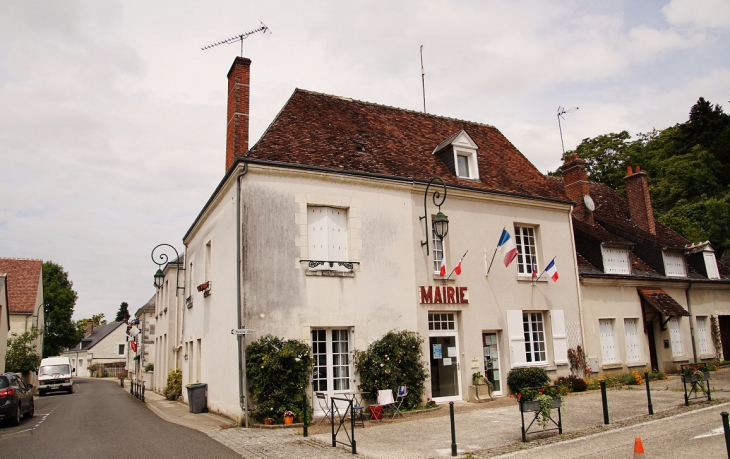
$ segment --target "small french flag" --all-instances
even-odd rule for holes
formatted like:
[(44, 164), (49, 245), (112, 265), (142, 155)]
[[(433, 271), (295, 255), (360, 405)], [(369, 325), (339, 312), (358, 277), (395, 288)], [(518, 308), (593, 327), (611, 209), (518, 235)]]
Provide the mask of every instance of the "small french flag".
[(461, 273), (462, 267), (461, 269), (462, 262), (468, 252), (468, 250), (461, 258), (458, 263), (454, 269), (454, 272), (458, 275), (462, 274)]
[(558, 280), (559, 277), (557, 269), (555, 264), (555, 260), (553, 259), (548, 265), (545, 270), (550, 277), (554, 282)]
[(504, 264), (507, 268), (517, 255), (518, 252), (514, 240), (506, 229), (503, 229), (498, 244), (498, 248), (500, 248), (504, 258)]
[(442, 257), (440, 271), (440, 277), (444, 277), (446, 274), (446, 268), (445, 251), (442, 251)]

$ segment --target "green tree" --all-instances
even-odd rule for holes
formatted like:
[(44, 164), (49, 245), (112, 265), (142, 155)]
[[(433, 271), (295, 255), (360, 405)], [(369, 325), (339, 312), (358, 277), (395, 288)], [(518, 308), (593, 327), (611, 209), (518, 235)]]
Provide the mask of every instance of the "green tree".
[(119, 310), (118, 310), (115, 318), (115, 322), (122, 322), (126, 321), (130, 318), (130, 314), (128, 310), (128, 303), (123, 301), (120, 305)]
[(81, 338), (72, 320), (77, 294), (73, 289), (73, 283), (69, 280), (68, 273), (59, 265), (51, 261), (46, 261), (43, 265), (43, 296), (45, 317), (49, 324), (45, 332), (43, 351), (43, 357), (56, 356), (64, 349), (74, 346)]
[(41, 360), (41, 356), (38, 353), (33, 342), (40, 336), (40, 331), (34, 327), (20, 335), (14, 333), (7, 339), (7, 348), (5, 364), (6, 371), (19, 373), (26, 375), (37, 370)]
[(79, 340), (86, 336), (88, 322), (91, 321), (94, 328), (107, 324), (107, 320), (104, 319), (105, 314), (102, 313), (93, 315), (89, 320), (88, 318), (82, 319), (76, 321), (76, 327), (80, 336)]

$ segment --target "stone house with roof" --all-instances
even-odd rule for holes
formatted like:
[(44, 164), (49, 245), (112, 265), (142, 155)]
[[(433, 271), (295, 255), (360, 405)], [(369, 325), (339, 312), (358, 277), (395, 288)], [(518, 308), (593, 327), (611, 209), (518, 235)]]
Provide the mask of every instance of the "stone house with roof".
[[(188, 355), (188, 346), (183, 350), (182, 334), (184, 314), (183, 309), (186, 304), (189, 309), (193, 306), (191, 291), (188, 295), (188, 301), (186, 301), (185, 290), (185, 274), (183, 270), (185, 263), (184, 254), (161, 267), (164, 276), (161, 288), (157, 289), (155, 295), (152, 300), (154, 307), (152, 320), (154, 324), (154, 334), (149, 335), (154, 344), (154, 357), (155, 369), (151, 386), (153, 390), (161, 392), (166, 387), (167, 375), (172, 369), (182, 369), (184, 364), (192, 361), (195, 355)], [(183, 383), (188, 385), (191, 372), (185, 372)]]
[[(9, 335), (16, 334), (20, 335), (34, 327), (42, 329), (45, 321), (43, 303), (43, 282), (42, 269), (43, 261), (39, 259), (11, 258), (0, 258), (0, 275), (5, 274), (6, 281), (7, 306), (9, 330)], [(35, 342), (35, 348), (39, 356), (42, 356), (43, 346), (43, 335), (41, 334)], [(27, 382), (35, 386), (36, 375), (32, 374)]]
[[(642, 374), (646, 368), (671, 371), (683, 364), (715, 358), (716, 352), (712, 337), (712, 325), (716, 320), (722, 333), (722, 341), (730, 346), (730, 270), (716, 261), (713, 249), (708, 242), (694, 244), (654, 219), (646, 172), (629, 167), (625, 178), (627, 198), (601, 183), (588, 181), (584, 161), (576, 156), (567, 159), (562, 167), (563, 179), (554, 181), (577, 205), (573, 213), (573, 227), (579, 272), (585, 346), (591, 369), (596, 372), (624, 372), (637, 370)], [(725, 359), (730, 358), (730, 352), (724, 352)]]
[[(571, 225), (572, 203), (563, 190), (555, 187), (493, 126), (296, 89), (255, 146), (248, 148), (249, 59), (236, 58), (228, 75), (229, 91), (226, 174), (184, 237), (185, 261), (181, 338), (184, 382), (207, 382), (209, 409), (240, 419), (244, 403), (243, 345), (265, 334), (305, 340), (312, 346), (315, 364), (310, 391), (333, 395), (357, 390), (358, 378), (351, 355), (392, 329), (418, 331), (423, 338), (423, 360), (430, 372), (425, 394), (440, 402), (465, 399), (473, 372), (483, 372), (494, 382), (497, 394), (506, 394), (506, 375), (512, 367), (543, 366), (553, 378), (568, 375), (567, 349), (581, 341), (578, 281)], [(435, 215), (433, 176), (444, 180), (442, 212), (448, 215), (448, 232), (443, 241), (434, 235), (431, 222)], [(516, 240), (519, 256), (508, 268), (498, 259), (486, 274), (503, 228)], [(559, 260), (560, 281), (533, 280), (532, 271), (541, 272), (554, 256)], [(461, 275), (439, 275), (443, 261), (449, 273), (465, 252)], [(254, 335), (233, 335), (233, 329), (253, 329)], [(162, 352), (167, 353), (175, 346), (169, 341)]]
[(76, 376), (87, 377), (92, 376), (90, 368), (93, 364), (107, 367), (107, 373), (121, 373), (126, 365), (127, 347), (126, 322), (114, 322), (96, 327), (95, 328), (90, 320), (87, 325), (86, 336), (75, 346), (62, 352), (61, 355), (70, 358)]

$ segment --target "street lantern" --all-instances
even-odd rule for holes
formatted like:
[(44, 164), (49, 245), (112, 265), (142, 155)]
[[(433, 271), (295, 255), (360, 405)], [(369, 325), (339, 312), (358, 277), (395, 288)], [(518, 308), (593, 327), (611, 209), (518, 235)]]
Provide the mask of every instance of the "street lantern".
[(164, 276), (164, 274), (161, 269), (158, 268), (158, 269), (154, 276), (154, 285), (158, 290), (162, 288), (163, 284)]
[[(185, 288), (183, 284), (181, 288), (179, 281), (180, 271), (186, 271), (181, 260), (180, 261), (180, 256), (176, 249), (170, 244), (163, 243), (158, 245), (153, 248), (151, 255), (153, 262), (158, 265), (158, 269), (154, 276), (154, 285), (158, 290), (162, 288), (164, 279), (164, 274), (160, 267), (168, 264), (176, 266), (176, 296), (177, 294), (177, 290)], [(164, 251), (166, 249), (160, 249), (157, 253), (157, 258), (156, 255), (156, 251), (161, 247), (168, 247), (174, 252), (175, 256), (174, 260), (168, 263), (169, 257)]]
[(447, 235), (449, 222), (447, 216), (441, 212), (441, 206), (444, 202), (446, 198), (446, 187), (444, 181), (439, 177), (434, 177), (429, 181), (424, 194), (424, 215), (418, 218), (424, 220), (426, 240), (421, 242), (421, 246), (425, 245), (427, 249), (427, 255), (429, 255), (429, 243), (430, 235), (428, 223), (430, 219), (428, 215), (427, 206), (427, 199), (430, 187), (434, 182), (438, 181), (443, 189), (443, 196), (441, 195), (441, 191), (437, 189), (433, 191), (433, 203), (438, 207), (438, 211), (432, 222), (434, 234), (441, 240)]

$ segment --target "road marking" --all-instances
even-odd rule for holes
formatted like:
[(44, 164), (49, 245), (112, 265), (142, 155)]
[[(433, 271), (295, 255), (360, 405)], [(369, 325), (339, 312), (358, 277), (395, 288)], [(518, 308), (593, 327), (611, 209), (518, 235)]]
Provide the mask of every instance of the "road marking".
[(22, 433), (31, 432), (31, 433), (41, 425), (45, 420), (56, 408), (54, 408), (51, 412), (44, 414), (38, 414), (34, 415), (34, 417), (39, 416), (41, 416), (41, 418), (33, 427), (19, 431), (10, 433), (4, 435), (2, 436), (8, 437), (14, 435), (16, 435)]
[(719, 435), (723, 434), (724, 429), (721, 425), (721, 427), (715, 429), (710, 432), (710, 433), (696, 436), (692, 439), (696, 439), (710, 437)]

